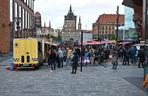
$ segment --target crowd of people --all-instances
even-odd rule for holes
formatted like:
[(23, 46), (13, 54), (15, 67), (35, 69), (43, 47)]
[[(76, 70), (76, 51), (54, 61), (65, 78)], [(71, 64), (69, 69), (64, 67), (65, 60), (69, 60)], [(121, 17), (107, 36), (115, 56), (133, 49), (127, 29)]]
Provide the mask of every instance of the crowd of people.
[(101, 64), (99, 63), (105, 62), (109, 60), (111, 60), (112, 65), (113, 65), (112, 69), (117, 69), (118, 63), (118, 59), (122, 60), (122, 65), (137, 65), (138, 67), (139, 68), (144, 66), (145, 57), (144, 48), (142, 47), (141, 46), (140, 50), (136, 50), (138, 49), (134, 46), (126, 45), (128, 46), (119, 45), (115, 45), (109, 44), (108, 46), (100, 45), (96, 46), (92, 46), (74, 47), (58, 46), (57, 48), (50, 48), (47, 53), (48, 59), (48, 64), (51, 68), (51, 70), (56, 70), (56, 67), (61, 68), (63, 68), (65, 64), (65, 66), (72, 66), (72, 74), (76, 74), (77, 68), (77, 66), (80, 66), (80, 62), (82, 62), (83, 66), (94, 65)]

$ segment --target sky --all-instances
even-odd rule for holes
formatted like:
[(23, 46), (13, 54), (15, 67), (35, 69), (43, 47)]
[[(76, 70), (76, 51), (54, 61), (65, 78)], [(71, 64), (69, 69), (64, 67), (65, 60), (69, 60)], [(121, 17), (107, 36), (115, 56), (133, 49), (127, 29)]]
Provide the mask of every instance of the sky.
[(99, 16), (100, 15), (105, 13), (106, 14), (116, 14), (117, 6), (119, 6), (119, 14), (124, 14), (124, 6), (122, 5), (122, 1), (124, 0), (35, 0), (35, 9), (34, 7), (35, 12), (41, 12), (42, 24), (43, 26), (45, 21), (47, 27), (49, 24), (49, 20), (51, 23), (51, 27), (55, 29), (62, 29), (62, 27), (64, 23), (64, 16), (67, 15), (68, 12), (71, 4), (73, 12), (77, 17), (77, 22), (78, 24), (79, 17), (80, 15), (81, 19), (82, 29), (85, 30), (91, 30), (92, 28), (92, 23), (95, 23)]

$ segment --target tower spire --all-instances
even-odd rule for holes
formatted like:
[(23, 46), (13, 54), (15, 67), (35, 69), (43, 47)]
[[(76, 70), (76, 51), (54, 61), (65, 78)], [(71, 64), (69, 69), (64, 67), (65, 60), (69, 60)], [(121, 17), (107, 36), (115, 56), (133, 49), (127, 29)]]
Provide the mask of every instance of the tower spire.
[(49, 19), (49, 28), (51, 28), (51, 23)]
[(79, 22), (81, 25), (81, 17), (79, 15)]
[(72, 8), (70, 3), (70, 7), (69, 12), (71, 13), (72, 12)]
[(44, 27), (46, 27), (46, 22), (44, 22)]

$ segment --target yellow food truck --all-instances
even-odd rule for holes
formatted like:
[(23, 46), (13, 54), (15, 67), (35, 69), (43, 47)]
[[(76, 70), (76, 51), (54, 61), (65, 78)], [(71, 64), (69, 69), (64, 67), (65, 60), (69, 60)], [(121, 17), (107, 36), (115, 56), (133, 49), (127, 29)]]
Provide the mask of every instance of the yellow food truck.
[(46, 54), (48, 49), (48, 45), (50, 45), (50, 43), (46, 43), (46, 44), (45, 46), (45, 41), (44, 39), (30, 38), (17, 38), (19, 39), (14, 39), (13, 42), (13, 63), (15, 68), (20, 67), (33, 67), (37, 69), (41, 66), (39, 65), (42, 65), (46, 58)]

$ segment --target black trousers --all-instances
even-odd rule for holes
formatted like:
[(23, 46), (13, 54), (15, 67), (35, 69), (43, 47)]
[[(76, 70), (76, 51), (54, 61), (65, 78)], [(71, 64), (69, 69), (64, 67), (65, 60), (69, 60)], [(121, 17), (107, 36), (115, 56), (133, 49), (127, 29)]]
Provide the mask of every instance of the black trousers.
[(72, 65), (72, 73), (76, 73), (77, 69), (78, 62), (73, 62)]
[(56, 68), (56, 63), (55, 62), (51, 62), (50, 66), (51, 64), (51, 70), (55, 70)]
[(140, 60), (138, 65), (139, 69), (141, 66), (144, 67), (144, 61), (142, 61)]
[(124, 56), (122, 65), (129, 65), (129, 57), (125, 57)]

